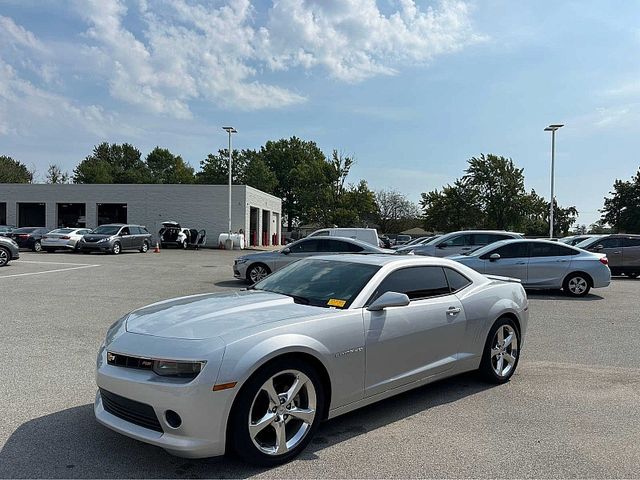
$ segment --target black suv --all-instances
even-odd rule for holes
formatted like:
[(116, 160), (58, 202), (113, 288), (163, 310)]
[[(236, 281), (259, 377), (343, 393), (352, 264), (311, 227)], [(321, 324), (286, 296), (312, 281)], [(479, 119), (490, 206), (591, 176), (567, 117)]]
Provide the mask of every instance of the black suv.
[(89, 253), (93, 251), (109, 252), (114, 254), (118, 254), (124, 250), (137, 250), (142, 253), (146, 253), (150, 246), (151, 238), (151, 234), (144, 226), (129, 224), (106, 224), (98, 227), (90, 233), (84, 235), (82, 239), (78, 241), (78, 250), (84, 253)]

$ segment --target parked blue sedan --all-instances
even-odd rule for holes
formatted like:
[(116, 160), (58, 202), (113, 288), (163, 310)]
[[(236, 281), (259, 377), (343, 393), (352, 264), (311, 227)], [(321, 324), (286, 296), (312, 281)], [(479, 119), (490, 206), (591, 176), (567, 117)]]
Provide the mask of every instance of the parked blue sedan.
[(577, 248), (551, 241), (543, 240), (514, 239), (496, 242), (481, 248), (467, 255), (459, 255), (447, 257), (484, 274), (500, 275), (519, 279), (525, 288), (534, 289), (563, 289), (568, 295), (578, 297), (587, 295), (591, 288), (601, 288), (609, 285), (611, 276), (606, 255), (593, 253)]

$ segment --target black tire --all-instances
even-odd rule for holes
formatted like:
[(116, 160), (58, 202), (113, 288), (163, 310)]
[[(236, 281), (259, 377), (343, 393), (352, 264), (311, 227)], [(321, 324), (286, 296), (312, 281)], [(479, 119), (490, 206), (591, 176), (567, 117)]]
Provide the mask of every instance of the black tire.
[(143, 241), (142, 245), (140, 249), (140, 252), (143, 253), (147, 253), (147, 252), (149, 249), (149, 244), (147, 241)]
[(113, 245), (111, 251), (114, 255), (117, 255), (121, 253), (122, 249), (120, 242), (115, 241)]
[[(229, 450), (244, 461), (256, 465), (269, 467), (281, 464), (289, 461), (303, 451), (312, 439), (322, 419), (325, 405), (325, 394), (320, 376), (313, 366), (302, 360), (284, 357), (267, 364), (252, 375), (243, 386), (237, 396), (230, 415), (228, 427), (228, 442)], [(254, 444), (249, 432), (249, 420), (252, 404), (263, 384), (272, 377), (290, 369), (294, 369), (306, 375), (314, 386), (316, 398), (316, 414), (313, 421), (304, 436), (295, 447), (281, 455), (269, 454), (263, 452)]]
[[(508, 382), (515, 372), (519, 361), (520, 353), (519, 347), (521, 343), (520, 330), (514, 321), (508, 317), (501, 317), (493, 325), (487, 337), (482, 355), (479, 373), (484, 380), (490, 383), (502, 384)], [(496, 365), (494, 365), (494, 356), (491, 351), (495, 349), (498, 330), (506, 326), (511, 330), (515, 336), (516, 343), (513, 345), (513, 338), (509, 347), (504, 349), (505, 353), (515, 357), (515, 361), (512, 365), (511, 369), (503, 375), (499, 375), (496, 370)]]
[(42, 246), (40, 241), (38, 240), (36, 240), (32, 248), (32, 251), (35, 252), (41, 252), (42, 250)]
[(11, 253), (7, 248), (1, 247), (0, 248), (0, 267), (7, 266), (11, 259)]
[(639, 273), (637, 272), (629, 272), (626, 274), (629, 278), (634, 279), (636, 279), (639, 275)]
[(185, 242), (184, 240), (180, 246), (183, 250), (186, 250), (188, 247), (188, 243), (185, 239)]
[(248, 284), (253, 284), (265, 277), (263, 277), (258, 279), (259, 273), (261, 270), (267, 274), (265, 276), (270, 274), (271, 270), (265, 264), (259, 263), (250, 266), (246, 274), (246, 280)]
[(587, 275), (580, 272), (575, 272), (568, 275), (565, 279), (563, 283), (563, 290), (566, 295), (573, 297), (582, 297), (586, 296), (589, 292), (591, 288), (591, 279)]

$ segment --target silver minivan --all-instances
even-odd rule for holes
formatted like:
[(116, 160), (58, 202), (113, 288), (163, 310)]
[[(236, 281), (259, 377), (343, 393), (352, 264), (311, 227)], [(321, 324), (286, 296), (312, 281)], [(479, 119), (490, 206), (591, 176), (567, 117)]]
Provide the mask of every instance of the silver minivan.
[(513, 232), (484, 230), (467, 230), (454, 232), (440, 236), (422, 245), (417, 246), (409, 252), (406, 251), (402, 253), (411, 253), (419, 255), (423, 255), (439, 257), (469, 253), (482, 247), (500, 240), (515, 239), (520, 239), (524, 237), (521, 234)]

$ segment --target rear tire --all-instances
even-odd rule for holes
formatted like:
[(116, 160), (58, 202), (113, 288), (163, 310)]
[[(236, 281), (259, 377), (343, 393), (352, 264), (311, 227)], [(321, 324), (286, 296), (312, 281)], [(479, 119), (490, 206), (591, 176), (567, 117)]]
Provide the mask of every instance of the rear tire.
[[(268, 364), (256, 372), (245, 384), (239, 392), (230, 415), (228, 433), (230, 449), (245, 462), (268, 467), (284, 463), (292, 459), (305, 449), (315, 433), (322, 419), (324, 409), (325, 395), (319, 374), (312, 366), (303, 360), (292, 361), (282, 358)], [(300, 388), (291, 395), (297, 381)], [(256, 428), (259, 424), (264, 424), (262, 428)]]
[(34, 245), (32, 249), (35, 252), (41, 252), (42, 250), (42, 246), (40, 241), (35, 241)]
[(147, 241), (144, 241), (140, 249), (140, 252), (143, 253), (147, 253), (148, 249), (149, 249), (149, 245)]
[(629, 278), (634, 279), (636, 279), (639, 275), (639, 273), (637, 272), (631, 272), (626, 274)]
[(6, 266), (9, 262), (11, 258), (11, 254), (9, 250), (3, 247), (0, 247), (0, 267)]
[(582, 297), (586, 296), (589, 292), (591, 287), (591, 280), (584, 274), (577, 272), (571, 274), (566, 277), (563, 283), (563, 289), (565, 293), (569, 296), (574, 297)]
[(519, 346), (521, 342), (520, 333), (518, 327), (512, 319), (507, 317), (501, 317), (493, 325), (488, 335), (483, 352), (479, 371), (484, 380), (490, 383), (495, 383), (500, 384), (508, 382), (514, 373), (518, 364), (519, 358)]

